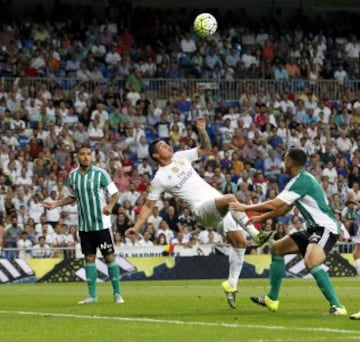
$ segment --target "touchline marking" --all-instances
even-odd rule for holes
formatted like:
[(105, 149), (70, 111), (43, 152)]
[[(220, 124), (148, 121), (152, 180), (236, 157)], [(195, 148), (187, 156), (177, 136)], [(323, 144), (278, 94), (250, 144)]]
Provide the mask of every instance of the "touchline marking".
[(59, 313), (40, 312), (24, 311), (8, 311), (0, 310), (0, 314), (26, 315), (31, 316), (42, 316), (49, 317), (70, 318), (85, 319), (100, 320), (121, 321), (132, 322), (155, 323), (163, 324), (203, 326), (214, 327), (241, 328), (257, 328), (272, 330), (293, 330), (306, 332), (324, 332), (344, 334), (350, 334), (359, 333), (359, 330), (350, 330), (326, 328), (300, 328), (296, 327), (274, 326), (247, 324), (218, 323), (195, 321), (166, 320), (147, 318), (125, 317), (112, 317), (108, 316), (86, 315), (65, 314)]

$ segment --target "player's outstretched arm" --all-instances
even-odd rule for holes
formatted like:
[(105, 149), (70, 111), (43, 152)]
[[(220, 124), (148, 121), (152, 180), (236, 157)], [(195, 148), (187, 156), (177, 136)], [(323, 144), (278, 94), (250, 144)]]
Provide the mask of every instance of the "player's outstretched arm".
[(62, 206), (73, 203), (75, 200), (75, 198), (69, 196), (55, 202), (47, 202), (45, 201), (40, 203), (42, 206), (49, 210), (54, 209), (60, 206)]
[(125, 236), (128, 236), (134, 234), (138, 234), (141, 228), (148, 218), (152, 212), (153, 209), (156, 203), (156, 201), (150, 200), (146, 200), (146, 201), (141, 210), (137, 218), (135, 225), (125, 231)]
[(198, 135), (200, 140), (200, 146), (198, 149), (198, 153), (199, 157), (201, 157), (205, 154), (209, 153), (211, 151), (212, 147), (211, 142), (206, 130), (206, 121), (205, 117), (198, 117), (196, 121), (196, 126), (198, 131)]
[(234, 210), (243, 211), (249, 211), (264, 212), (273, 211), (286, 205), (286, 203), (281, 200), (277, 198), (270, 200), (258, 204), (250, 205), (245, 205), (238, 202), (233, 202), (229, 205), (230, 209)]
[(271, 211), (269, 211), (261, 215), (255, 216), (250, 217), (249, 220), (248, 224), (260, 223), (272, 218), (282, 216), (288, 212), (294, 206), (285, 204), (283, 206)]

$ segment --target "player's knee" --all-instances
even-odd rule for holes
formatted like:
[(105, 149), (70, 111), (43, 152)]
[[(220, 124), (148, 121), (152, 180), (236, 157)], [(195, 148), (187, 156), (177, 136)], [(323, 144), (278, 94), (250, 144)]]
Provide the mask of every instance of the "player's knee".
[(106, 263), (108, 264), (114, 261), (115, 259), (115, 255), (113, 254), (108, 254), (110, 255), (106, 255), (105, 260)]
[(239, 239), (237, 239), (231, 243), (232, 247), (237, 248), (246, 248), (247, 246), (247, 244), (245, 240)]
[(237, 201), (236, 197), (232, 194), (225, 194), (224, 196), (227, 202), (227, 203), (231, 203)]
[(275, 242), (274, 242), (270, 244), (270, 251), (272, 255), (279, 256), (283, 255), (281, 245)]
[(86, 263), (94, 263), (96, 258), (96, 255), (94, 254), (90, 254), (92, 255), (86, 255), (85, 258)]
[(307, 269), (309, 269), (313, 267), (314, 266), (322, 264), (325, 261), (326, 257), (327, 256), (322, 257), (324, 256), (315, 255), (310, 253), (309, 255), (305, 255), (304, 258), (304, 263)]
[(356, 259), (360, 258), (360, 249), (359, 245), (356, 245), (353, 252), (353, 257)]
[(313, 262), (312, 258), (311, 258), (307, 256), (305, 256), (304, 259), (304, 263), (307, 269), (309, 269), (318, 263), (315, 263)]
[(236, 248), (246, 248), (247, 247), (247, 243), (245, 242), (241, 242), (237, 244)]
[(227, 237), (228, 242), (230, 243), (232, 247), (237, 248), (245, 248), (247, 247), (247, 243), (246, 239), (243, 234), (239, 231), (231, 231), (233, 232), (228, 232), (226, 237)]

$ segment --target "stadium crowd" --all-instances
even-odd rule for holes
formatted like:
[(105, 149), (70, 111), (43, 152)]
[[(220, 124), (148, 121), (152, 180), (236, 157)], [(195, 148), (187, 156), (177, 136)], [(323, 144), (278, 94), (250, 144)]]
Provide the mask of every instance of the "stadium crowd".
[[(359, 22), (357, 14), (338, 13), (325, 14), (321, 17), (309, 18), (297, 10), (289, 19), (281, 15), (281, 11), (271, 11), (261, 18), (251, 19), (251, 15), (244, 9), (236, 16), (236, 12), (222, 14), (214, 10), (219, 23), (219, 31), (209, 39), (196, 36), (192, 31), (192, 22), (197, 10), (183, 9), (164, 10), (145, 8), (137, 8), (132, 11), (131, 20), (124, 18), (126, 11), (122, 10), (123, 16), (117, 16), (118, 10), (109, 7), (106, 19), (99, 19), (87, 9), (75, 7), (63, 10), (54, 9), (54, 20), (39, 9), (33, 15), (41, 20), (36, 21), (27, 15), (24, 20), (4, 18), (0, 36), (0, 75), (6, 76), (57, 77), (74, 77), (82, 81), (96, 81), (106, 78), (126, 79), (134, 69), (138, 69), (142, 76), (148, 78), (172, 78), (191, 77), (233, 80), (241, 78), (246, 79), (272, 79), (279, 80), (300, 78), (315, 81), (319, 79), (335, 79), (341, 84), (346, 79), (358, 79), (360, 74), (359, 57), (360, 42), (356, 34)], [(134, 86), (137, 91), (142, 90), (138, 81)], [(41, 19), (48, 16), (49, 20), (45, 22)]]
[[(115, 246), (141, 246), (180, 244), (190, 248), (200, 243), (224, 244), (223, 237), (216, 227), (206, 229), (198, 224), (184, 204), (165, 194), (154, 210), (140, 238), (125, 239), (124, 231), (132, 226), (145, 200), (149, 183), (154, 171), (148, 152), (148, 144), (155, 138), (165, 139), (178, 150), (194, 147), (199, 142), (193, 120), (200, 115), (206, 115), (208, 132), (213, 145), (212, 153), (195, 165), (201, 176), (223, 193), (234, 193), (242, 203), (256, 202), (275, 197), (286, 183), (282, 159), (286, 150), (292, 147), (304, 148), (309, 158), (308, 169), (321, 183), (337, 216), (344, 226), (342, 241), (348, 241), (357, 234), (360, 217), (360, 130), (360, 98), (356, 90), (344, 87), (341, 98), (329, 98), (326, 93), (316, 93), (312, 87), (319, 79), (331, 79), (342, 85), (347, 78), (359, 79), (359, 63), (360, 43), (356, 36), (347, 32), (318, 30), (308, 23), (307, 27), (289, 27), (285, 33), (271, 21), (265, 21), (255, 29), (251, 26), (229, 27), (208, 39), (196, 38), (189, 29), (163, 21), (155, 15), (151, 22), (145, 22), (140, 32), (118, 26), (114, 20), (93, 21), (88, 25), (71, 22), (40, 23), (24, 20), (21, 24), (4, 24), (0, 34), (2, 75), (16, 78), (3, 80), (0, 85), (0, 211), (1, 215), (0, 242), (4, 248), (20, 248), (19, 257), (46, 257), (63, 254), (60, 248), (76, 246), (77, 204), (46, 211), (40, 204), (41, 200), (54, 201), (67, 195), (66, 180), (70, 171), (76, 167), (76, 148), (85, 142), (92, 145), (94, 164), (107, 169), (122, 194), (113, 214)], [(144, 85), (146, 78), (165, 78), (200, 77), (231, 80), (238, 79), (272, 79), (289, 82), (301, 79), (311, 81), (296, 92), (287, 87), (266, 86), (256, 87), (250, 81), (238, 98), (220, 98), (210, 89), (194, 92), (186, 87), (174, 88), (166, 100), (148, 97)], [(291, 214), (258, 225), (258, 229), (275, 230), (278, 237), (303, 227), (303, 218), (295, 209)], [(63, 88), (58, 81), (63, 77), (74, 78), (74, 88)], [(28, 77), (46, 77), (28, 85)], [(14, 257), (14, 252), (4, 252), (5, 257)], [(257, 251), (249, 246), (248, 253)], [(108, 78), (106, 84), (98, 81)]]

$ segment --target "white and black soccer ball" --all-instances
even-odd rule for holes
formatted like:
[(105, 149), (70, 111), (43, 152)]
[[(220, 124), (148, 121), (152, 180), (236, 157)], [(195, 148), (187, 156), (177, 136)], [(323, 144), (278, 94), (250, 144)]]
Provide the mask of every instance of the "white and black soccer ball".
[(218, 26), (216, 18), (211, 14), (209, 13), (201, 13), (195, 18), (194, 23), (194, 32), (201, 37), (208, 37), (212, 35), (216, 32)]

